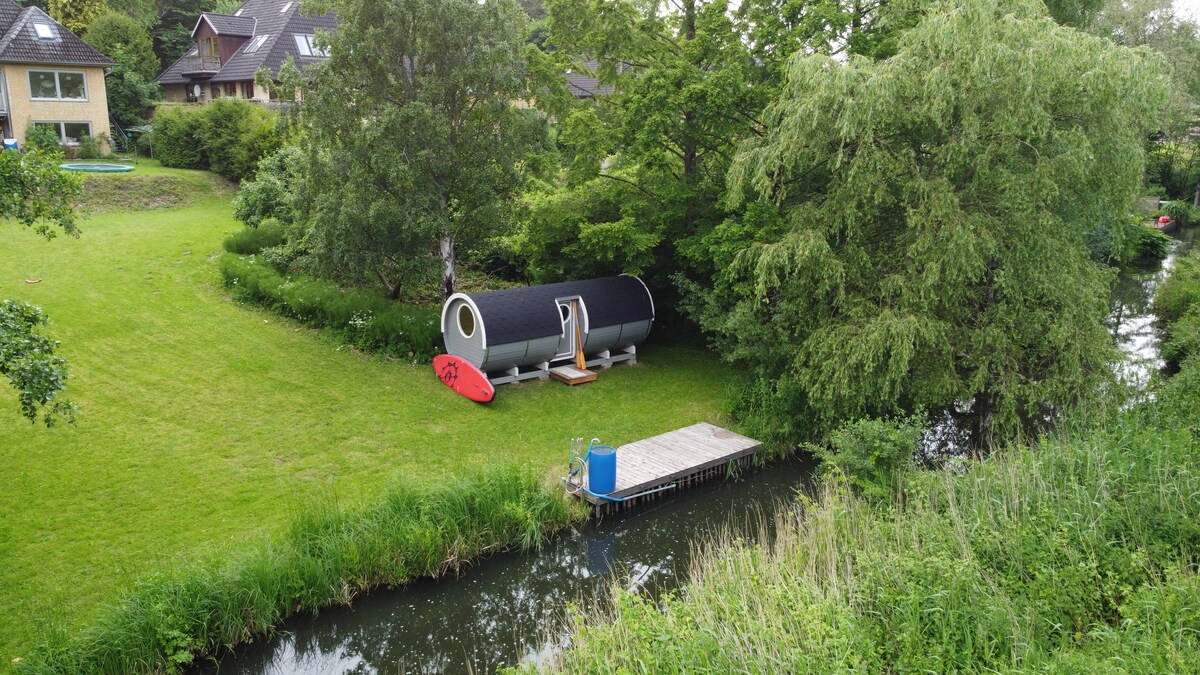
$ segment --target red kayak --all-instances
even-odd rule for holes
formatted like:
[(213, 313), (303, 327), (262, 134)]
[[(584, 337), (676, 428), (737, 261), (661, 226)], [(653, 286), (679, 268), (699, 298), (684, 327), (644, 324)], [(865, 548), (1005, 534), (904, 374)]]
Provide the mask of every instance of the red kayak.
[(495, 388), (485, 375), (472, 364), (457, 356), (446, 354), (436, 356), (433, 360), (433, 366), (442, 382), (459, 394), (473, 401), (481, 403), (487, 403), (493, 401), (495, 394)]

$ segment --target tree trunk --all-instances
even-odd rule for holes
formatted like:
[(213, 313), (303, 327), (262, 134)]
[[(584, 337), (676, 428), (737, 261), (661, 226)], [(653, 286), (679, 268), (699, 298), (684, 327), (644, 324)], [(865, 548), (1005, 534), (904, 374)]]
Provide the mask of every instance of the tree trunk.
[(454, 294), (456, 285), (455, 266), (454, 243), (453, 236), (449, 230), (444, 230), (440, 233), (439, 242), (439, 249), (442, 266), (442, 293), (444, 301)]
[(993, 412), (991, 396), (987, 391), (976, 393), (972, 404), (971, 443), (973, 450), (979, 457), (983, 457), (992, 444), (992, 416)]
[(1193, 206), (1196, 208), (1200, 208), (1200, 183), (1197, 183), (1196, 190), (1195, 190)]
[(390, 283), (381, 269), (377, 273), (378, 278), (383, 286), (389, 298), (393, 300), (398, 300), (401, 292), (401, 284), (398, 282), (394, 284)]

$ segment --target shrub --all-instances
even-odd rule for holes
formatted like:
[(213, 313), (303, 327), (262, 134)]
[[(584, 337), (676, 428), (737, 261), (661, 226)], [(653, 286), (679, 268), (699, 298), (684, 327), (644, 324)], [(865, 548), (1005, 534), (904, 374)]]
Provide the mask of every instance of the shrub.
[(1168, 326), (1161, 350), (1162, 356), (1166, 362), (1176, 365), (1180, 364), (1192, 356), (1200, 354), (1200, 304), (1193, 304), (1182, 317)]
[(255, 227), (246, 227), (226, 238), (224, 242), (224, 248), (231, 253), (246, 255), (256, 254), (266, 248), (278, 246), (286, 240), (282, 225), (276, 220), (270, 219)]
[(1154, 309), (1164, 333), (1162, 348), (1163, 358), (1170, 364), (1177, 366), (1192, 356), (1200, 353), (1200, 250), (1196, 250), (1186, 257), (1179, 259), (1168, 278), (1159, 286), (1154, 299)]
[(845, 423), (830, 434), (825, 444), (809, 447), (824, 464), (841, 472), (858, 488), (872, 497), (891, 498), (898, 477), (912, 467), (914, 458), (922, 433), (920, 422), (915, 419), (863, 419)]
[(26, 138), (25, 140), (27, 149), (34, 149), (49, 153), (60, 153), (62, 149), (58, 134), (53, 128), (46, 126), (38, 126), (30, 123), (26, 129)]
[(243, 182), (241, 189), (234, 202), (234, 217), (253, 227), (267, 218), (275, 218), (285, 225), (293, 223), (293, 201), (301, 180), (301, 169), (303, 165), (303, 153), (299, 146), (289, 144), (260, 160), (254, 179)]
[(1190, 254), (1176, 261), (1175, 266), (1170, 275), (1157, 290), (1154, 299), (1154, 311), (1162, 325), (1167, 326), (1183, 317), (1191, 307), (1200, 304), (1200, 251), (1194, 251)]
[(219, 265), (227, 287), (236, 298), (264, 305), (282, 314), (313, 326), (337, 331), (348, 342), (361, 349), (403, 358), (429, 358), (440, 351), (439, 310), (405, 305), (390, 300), (377, 293), (361, 290), (345, 290), (332, 282), (299, 276), (285, 277), (270, 265), (255, 257), (243, 257), (227, 254), (221, 258)]
[(1165, 258), (1169, 255), (1173, 242), (1172, 238), (1158, 229), (1138, 224), (1133, 224), (1126, 228), (1124, 260), (1129, 261), (1141, 259), (1145, 260), (1154, 259), (1160, 260)]
[(240, 99), (222, 98), (205, 106), (198, 140), (205, 144), (205, 150), (211, 170), (218, 174), (236, 181), (240, 181), (253, 175), (259, 160), (278, 149), (279, 143), (275, 130), (276, 114), (258, 105)]
[(77, 157), (80, 159), (102, 159), (105, 155), (102, 143), (107, 142), (107, 137), (104, 133), (99, 136), (95, 137), (88, 135), (83, 135), (79, 140), (79, 145), (77, 149)]
[(220, 99), (205, 106), (160, 106), (154, 117), (154, 152), (165, 166), (180, 168), (209, 169), (231, 180), (241, 180), (252, 175), (259, 160), (279, 148), (279, 140), (275, 130), (276, 114), (252, 103), (238, 99)]
[(156, 111), (153, 118), (154, 136), (154, 153), (164, 166), (176, 168), (203, 169), (209, 167), (206, 146), (201, 137), (205, 113), (204, 108), (189, 106), (161, 106)]

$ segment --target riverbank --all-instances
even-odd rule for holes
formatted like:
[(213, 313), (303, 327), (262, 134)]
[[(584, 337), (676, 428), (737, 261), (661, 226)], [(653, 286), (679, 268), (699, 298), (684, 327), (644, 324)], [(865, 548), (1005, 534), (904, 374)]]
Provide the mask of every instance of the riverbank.
[(1148, 402), (1109, 417), (1066, 424), (1033, 447), (1010, 447), (960, 475), (930, 472), (909, 474), (891, 505), (858, 498), (840, 479), (827, 480), (813, 499), (800, 499), (794, 513), (781, 518), (776, 543), (767, 549), (731, 538), (699, 555), (685, 591), (654, 602), (634, 593), (619, 592), (612, 612), (578, 631), (558, 667), (567, 672), (719, 672), (948, 671), (1195, 672), (1200, 645), (1200, 580), (1196, 568), (1200, 538), (1200, 360), (1193, 359)]

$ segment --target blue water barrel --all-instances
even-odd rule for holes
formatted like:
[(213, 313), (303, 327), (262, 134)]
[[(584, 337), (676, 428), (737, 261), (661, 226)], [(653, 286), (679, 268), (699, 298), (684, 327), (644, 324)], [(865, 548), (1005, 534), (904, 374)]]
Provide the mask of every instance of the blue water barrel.
[(616, 450), (610, 446), (597, 445), (590, 448), (588, 456), (588, 489), (594, 493), (604, 495), (612, 493), (616, 486)]
[(18, 145), (16, 139), (10, 138), (4, 138), (3, 141), (3, 150), (8, 151), (18, 151)]

